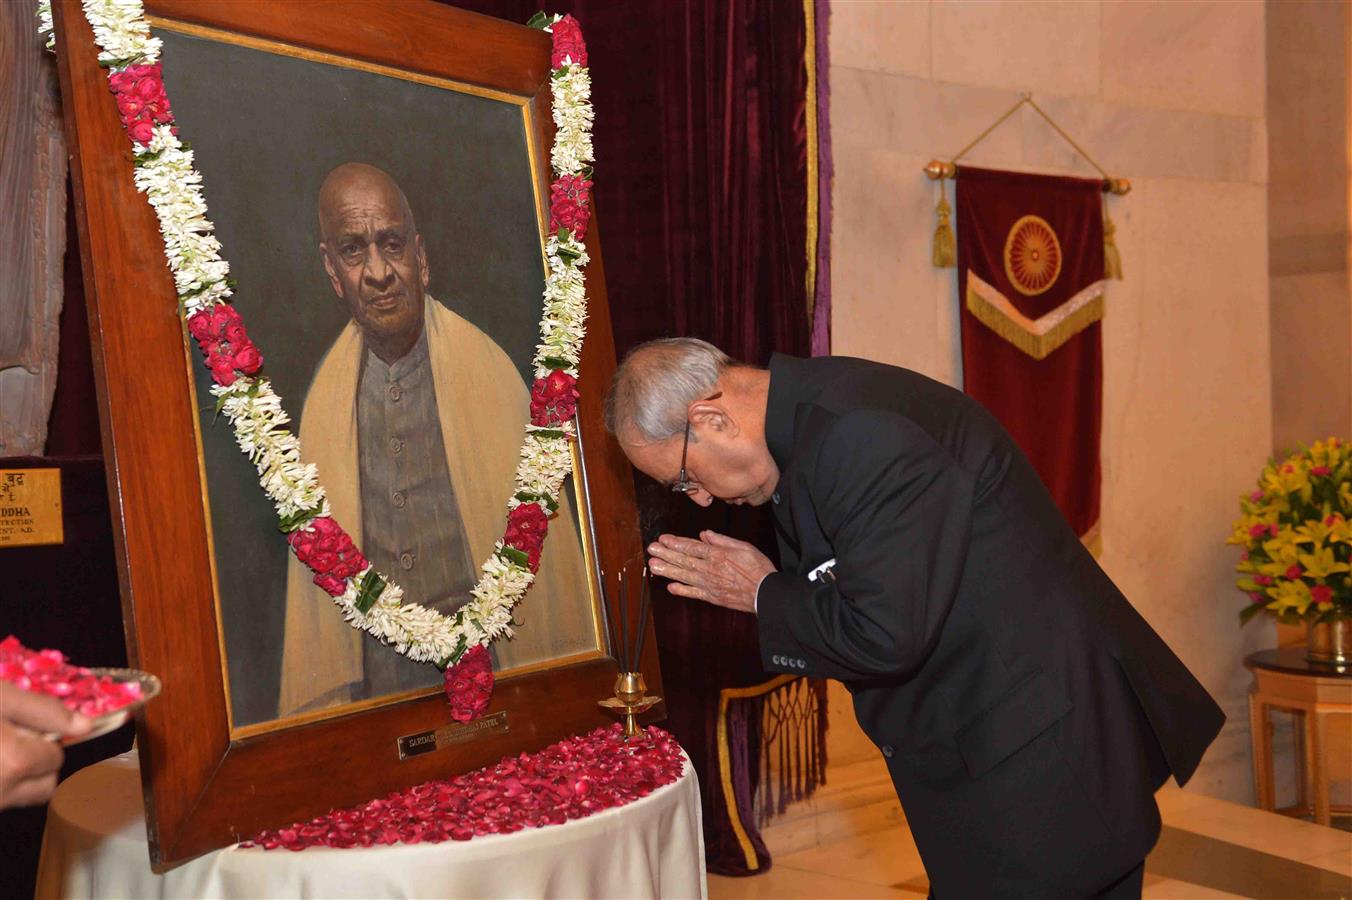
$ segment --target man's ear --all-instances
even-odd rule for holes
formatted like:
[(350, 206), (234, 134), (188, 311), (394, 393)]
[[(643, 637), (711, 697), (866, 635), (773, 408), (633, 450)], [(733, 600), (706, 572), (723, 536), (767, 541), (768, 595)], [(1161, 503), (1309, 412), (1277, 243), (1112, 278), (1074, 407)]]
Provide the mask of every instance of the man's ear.
[(714, 400), (699, 400), (688, 407), (688, 418), (693, 427), (698, 426), (701, 430), (728, 438), (736, 437), (740, 431), (739, 423), (726, 406)]
[(422, 236), (418, 234), (415, 242), (421, 284), (424, 291), (428, 288), (430, 281), (430, 271), (425, 250), (424, 242)]
[(329, 278), (332, 287), (335, 293), (340, 300), (345, 299), (340, 281), (338, 277), (337, 271), (325, 242), (320, 242), (319, 247), (324, 268)]

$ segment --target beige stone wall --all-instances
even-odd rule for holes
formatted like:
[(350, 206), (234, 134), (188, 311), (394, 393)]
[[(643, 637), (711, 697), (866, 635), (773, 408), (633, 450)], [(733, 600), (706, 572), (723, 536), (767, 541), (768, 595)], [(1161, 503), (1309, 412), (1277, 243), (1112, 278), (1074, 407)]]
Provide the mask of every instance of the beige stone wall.
[[(1105, 324), (1103, 566), (1224, 707), (1230, 720), (1192, 785), (1220, 797), (1251, 799), (1243, 656), (1272, 641), (1271, 629), (1237, 627), (1239, 600), (1230, 578), (1235, 552), (1224, 545), (1239, 493), (1257, 474), (1272, 446), (1264, 6), (1254, 2), (1031, 2), (834, 0), (830, 25), (832, 130), (834, 152), (833, 321), (835, 352), (900, 364), (953, 384), (961, 383), (954, 270), (934, 270), (929, 259), (937, 189), (920, 172), (927, 160), (952, 154), (1028, 91), (1113, 174), (1133, 180), (1133, 193), (1110, 204), (1127, 280), (1111, 283)], [(1028, 171), (1090, 175), (1094, 172), (1029, 110), (1002, 126), (969, 156), (972, 164)], [(833, 762), (846, 762), (874, 752), (845, 719), (848, 696), (835, 693)]]
[(1274, 453), (1333, 434), (1347, 438), (1352, 432), (1352, 294), (1349, 288), (1349, 209), (1352, 96), (1348, 82), (1350, 5), (1322, 0), (1268, 0), (1267, 35), (1269, 134), (1269, 242), (1271, 283)]

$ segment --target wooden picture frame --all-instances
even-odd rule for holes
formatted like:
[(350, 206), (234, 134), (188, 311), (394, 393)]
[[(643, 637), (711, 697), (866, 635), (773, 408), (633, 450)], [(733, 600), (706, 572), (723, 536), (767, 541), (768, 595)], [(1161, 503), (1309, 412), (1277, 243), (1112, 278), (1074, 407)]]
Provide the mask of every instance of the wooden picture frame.
[[(509, 729), (401, 760), (395, 741), (452, 724), (444, 695), (403, 698), (331, 717), (254, 732), (231, 727), (225, 678), (213, 556), (191, 381), (185, 375), (185, 353), (200, 366), (187, 341), (154, 212), (134, 186), (130, 149), (78, 0), (55, 0), (53, 8), (66, 123), (130, 664), (161, 676), (165, 689), (138, 721), (138, 739), (152, 867), (157, 871), (252, 835), (412, 784), (461, 772), (614, 721), (596, 706), (614, 688), (615, 662), (605, 655), (500, 678), (487, 715), (507, 712)], [(396, 9), (356, 0), (230, 0), (146, 0), (150, 16), (357, 62), (521, 97), (534, 150), (547, 161), (534, 167), (537, 195), (547, 196), (550, 142), (549, 37), (544, 32), (421, 0), (403, 0)], [(642, 556), (630, 465), (603, 427), (602, 396), (616, 365), (596, 219), (587, 235), (589, 317), (580, 370), (578, 499), (586, 514), (591, 579)], [(661, 690), (656, 641), (649, 633), (641, 666), (654, 694)], [(603, 593), (612, 618), (617, 600)], [(504, 508), (511, 485), (502, 485)]]

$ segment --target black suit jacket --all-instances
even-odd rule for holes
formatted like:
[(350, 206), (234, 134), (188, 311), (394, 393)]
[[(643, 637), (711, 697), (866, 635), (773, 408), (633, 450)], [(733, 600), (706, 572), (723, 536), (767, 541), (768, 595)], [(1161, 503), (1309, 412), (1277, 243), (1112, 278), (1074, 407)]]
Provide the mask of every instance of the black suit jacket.
[(766, 669), (845, 681), (863, 730), (882, 750), (937, 897), (1082, 896), (1106, 885), (1140, 862), (1153, 845), (1161, 825), (1153, 793), (1171, 773), (1183, 784), (1225, 720), (1215, 702), (1111, 582), (1063, 519), (1035, 471), (997, 421), (970, 397), (911, 371), (860, 360), (773, 358), (766, 434), (782, 474), (773, 503), (784, 569), (763, 580), (757, 599), (761, 653)]

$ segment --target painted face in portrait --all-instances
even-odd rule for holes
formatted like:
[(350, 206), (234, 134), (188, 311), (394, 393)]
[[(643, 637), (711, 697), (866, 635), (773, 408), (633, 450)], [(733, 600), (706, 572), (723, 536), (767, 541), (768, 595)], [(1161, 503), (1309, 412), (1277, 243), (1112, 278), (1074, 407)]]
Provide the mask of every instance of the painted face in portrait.
[(424, 247), (406, 198), (392, 178), (377, 168), (363, 164), (346, 164), (331, 171), (320, 190), (319, 211), (322, 240), (320, 247), (324, 266), (335, 292), (346, 304), (373, 351), (388, 363), (400, 358), (413, 347), (421, 333), (429, 271)]

